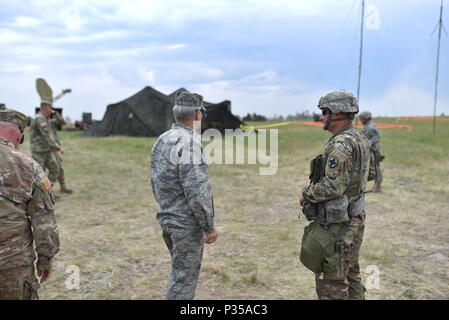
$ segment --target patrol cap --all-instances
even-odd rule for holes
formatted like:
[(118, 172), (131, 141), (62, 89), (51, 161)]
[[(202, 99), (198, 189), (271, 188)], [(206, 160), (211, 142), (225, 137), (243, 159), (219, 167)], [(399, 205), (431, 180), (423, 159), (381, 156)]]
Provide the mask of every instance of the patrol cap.
[(364, 111), (360, 113), (359, 116), (360, 119), (368, 119), (368, 120), (372, 119), (372, 115), (371, 112), (367, 111)]
[(359, 109), (357, 101), (355, 97), (350, 93), (343, 90), (339, 90), (331, 92), (324, 96), (320, 98), (318, 105), (318, 109), (330, 109), (332, 113), (358, 113)]
[(28, 117), (23, 114), (22, 113), (12, 109), (3, 109), (5, 110), (0, 110), (0, 121), (10, 122), (15, 124), (19, 127), (22, 132), (24, 131), (26, 127), (28, 122)]
[(205, 111), (205, 109), (203, 105), (203, 97), (199, 94), (182, 91), (178, 91), (175, 95), (175, 106), (183, 106), (188, 107), (199, 108), (203, 111)]

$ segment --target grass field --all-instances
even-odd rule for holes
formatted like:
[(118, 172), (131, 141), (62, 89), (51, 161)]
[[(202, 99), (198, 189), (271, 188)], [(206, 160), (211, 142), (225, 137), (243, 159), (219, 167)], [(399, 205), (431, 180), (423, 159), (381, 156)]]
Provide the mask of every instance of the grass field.
[[(155, 139), (122, 137), (92, 138), (83, 137), (77, 132), (60, 132), (60, 138), (66, 151), (64, 158), (67, 184), (76, 192), (72, 195), (63, 195), (55, 206), (61, 241), (61, 251), (55, 259), (53, 276), (40, 290), (40, 299), (163, 299), (170, 266), (170, 258), (161, 236), (160, 228), (155, 217), (156, 205), (150, 189), (149, 176), (150, 151)], [(209, 169), (214, 195), (216, 222), (220, 235), (216, 243), (206, 247), (196, 299), (316, 299), (313, 274), (300, 264), (298, 257), (300, 239), (307, 222), (303, 216), (299, 220), (298, 192), (308, 181), (309, 161), (318, 153), (329, 134), (318, 127), (291, 125), (279, 128), (279, 168), (275, 176), (260, 176), (257, 165), (211, 165)], [(437, 135), (432, 135), (431, 121), (405, 121), (415, 127), (410, 134), (406, 129), (382, 129), (382, 148), (385, 155), (383, 194), (367, 194), (366, 205), (367, 218), (365, 237), (361, 252), (361, 266), (364, 282), (370, 274), (365, 272), (369, 265), (376, 265), (380, 271), (380, 288), (367, 291), (367, 299), (449, 299), (449, 121), (437, 121)], [(80, 288), (73, 290), (66, 289), (67, 269), (72, 264), (80, 269)], [(395, 119), (376, 119), (375, 122), (395, 123)], [(29, 154), (28, 139), (22, 149)]]

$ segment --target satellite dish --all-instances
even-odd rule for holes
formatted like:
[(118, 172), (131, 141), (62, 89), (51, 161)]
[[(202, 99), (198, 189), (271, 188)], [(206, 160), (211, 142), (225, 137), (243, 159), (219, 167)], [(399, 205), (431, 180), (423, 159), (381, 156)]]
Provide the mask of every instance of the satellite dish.
[(53, 100), (53, 93), (51, 88), (43, 78), (39, 78), (37, 79), (36, 80), (36, 89), (41, 99), (41, 102), (46, 102), (51, 104)]

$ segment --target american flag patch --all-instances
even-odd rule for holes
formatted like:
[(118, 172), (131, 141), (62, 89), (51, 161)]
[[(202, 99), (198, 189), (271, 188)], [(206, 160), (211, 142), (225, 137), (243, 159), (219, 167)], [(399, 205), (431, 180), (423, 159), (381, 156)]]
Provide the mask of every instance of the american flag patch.
[(52, 185), (48, 178), (49, 177), (44, 177), (41, 181), (42, 185), (44, 186), (47, 191), (49, 191), (52, 187)]

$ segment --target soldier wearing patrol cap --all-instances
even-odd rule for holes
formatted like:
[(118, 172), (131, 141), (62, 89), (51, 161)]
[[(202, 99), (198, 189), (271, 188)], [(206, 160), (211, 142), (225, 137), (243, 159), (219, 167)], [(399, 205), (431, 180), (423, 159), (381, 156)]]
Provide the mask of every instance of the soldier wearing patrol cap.
[(315, 273), (316, 289), (319, 299), (364, 299), (364, 288), (361, 281), (359, 262), (359, 251), (363, 240), (365, 216), (364, 207), (364, 190), (367, 182), (370, 158), (369, 147), (366, 140), (359, 131), (352, 126), (352, 121), (359, 110), (356, 99), (351, 93), (344, 91), (336, 91), (323, 96), (320, 100), (318, 106), (322, 113), (321, 120), (324, 124), (323, 129), (329, 131), (333, 134), (324, 147), (324, 152), (312, 161), (311, 166), (310, 184), (303, 189), (300, 195), (300, 204), (307, 219), (312, 222), (305, 228), (301, 247), (300, 260), (304, 265)]
[(46, 80), (40, 78), (36, 80), (37, 90), (41, 98), (40, 110), (31, 123), (30, 128), (30, 146), (32, 158), (38, 162), (44, 170), (49, 169), (49, 178), (52, 184), (56, 183), (60, 173), (60, 166), (55, 153), (60, 152), (62, 155), (65, 151), (55, 139), (51, 131), (50, 118), (53, 112), (52, 105), (53, 98), (51, 89), (45, 81)]
[(177, 92), (175, 98), (175, 105), (173, 109), (176, 122), (170, 130), (159, 136), (151, 151), (151, 184), (154, 196), (158, 204), (157, 218), (162, 230), (163, 238), (172, 258), (172, 266), (166, 293), (166, 299), (179, 299), (186, 300), (194, 298), (202, 261), (204, 243), (209, 244), (214, 243), (218, 236), (214, 224), (214, 211), (211, 186), (209, 180), (207, 169), (207, 164), (203, 161), (200, 132), (202, 115), (204, 111), (202, 96), (194, 93), (184, 92)]
[(50, 276), (52, 268), (52, 259), (59, 250), (59, 239), (53, 207), (54, 203), (54, 196), (51, 188), (51, 184), (39, 164), (26, 155), (18, 151), (19, 144), (23, 142), (24, 132), (28, 120), (26, 116), (14, 110), (0, 110), (0, 300), (7, 299), (37, 299), (37, 291), (40, 285), (35, 275), (34, 263), (37, 254), (37, 273), (40, 278), (41, 283), (46, 281)]
[(381, 192), (381, 186), (383, 178), (380, 162), (385, 158), (381, 154), (380, 141), (380, 133), (372, 121), (372, 114), (368, 111), (364, 111), (359, 114), (359, 118), (363, 126), (362, 132), (368, 141), (371, 150), (373, 154), (373, 165), (375, 168), (375, 184), (373, 188), (373, 192)]

